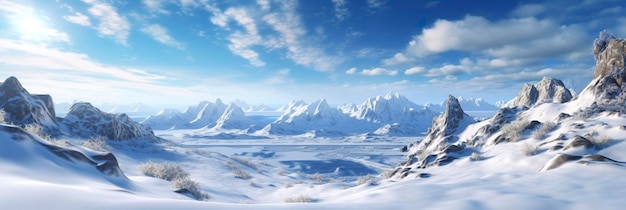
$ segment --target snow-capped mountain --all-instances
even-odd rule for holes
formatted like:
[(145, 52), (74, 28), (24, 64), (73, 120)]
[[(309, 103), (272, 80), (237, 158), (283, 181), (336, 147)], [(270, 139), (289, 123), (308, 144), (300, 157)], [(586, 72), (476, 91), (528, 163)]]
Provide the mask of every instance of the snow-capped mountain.
[(351, 114), (357, 111), (357, 106), (355, 104), (351, 103), (346, 103), (348, 104), (342, 104), (337, 107), (342, 113), (350, 115)]
[(229, 103), (231, 103), (235, 104), (239, 107), (245, 112), (260, 112), (273, 111), (276, 109), (263, 104), (253, 105), (248, 104), (246, 101), (238, 99), (237, 99)]
[(541, 81), (533, 85), (529, 84), (525, 84), (522, 89), (518, 94), (518, 96), (511, 101), (508, 105), (512, 107), (517, 106), (524, 106), (529, 107), (537, 105), (544, 103), (548, 103), (552, 102), (557, 103), (562, 103), (570, 101), (575, 95), (570, 89), (566, 88), (562, 81), (560, 80), (548, 77), (543, 77)]
[(240, 107), (233, 103), (226, 105), (218, 98), (215, 103), (204, 101), (201, 102), (197, 105), (188, 107), (183, 113), (173, 109), (165, 109), (154, 115), (149, 116), (148, 118), (141, 122), (143, 124), (159, 130), (172, 129), (189, 129), (210, 128), (233, 129), (244, 129), (249, 128), (255, 124), (252, 120), (248, 118)]
[(203, 101), (194, 106), (190, 106), (182, 113), (171, 110), (165, 110), (149, 117), (140, 123), (154, 128), (155, 129), (168, 129), (172, 128), (181, 129), (195, 129), (205, 127), (213, 127), (217, 121), (228, 107), (218, 98), (215, 103), (212, 103), (207, 101)]
[[(494, 105), (487, 102), (482, 98), (474, 98), (470, 97), (468, 98), (464, 98), (460, 96), (460, 97), (457, 98), (461, 106), (467, 111), (492, 111), (500, 109), (497, 105), (498, 104)], [(435, 112), (444, 112), (445, 110), (446, 102), (445, 100), (438, 104), (436, 104), (428, 103), (423, 106)]]
[(255, 122), (248, 118), (240, 107), (233, 103), (230, 103), (226, 109), (217, 121), (215, 127), (213, 128), (232, 129), (245, 129), (249, 128), (255, 124)]
[(151, 128), (135, 122), (125, 114), (119, 114), (119, 115), (102, 112), (97, 108), (86, 102), (81, 102), (79, 103), (75, 103), (70, 109), (65, 118), (63, 118), (61, 122), (69, 133), (86, 138), (96, 136), (102, 136), (112, 140), (122, 140), (138, 138), (153, 138), (154, 136)]
[(338, 135), (355, 134), (353, 132), (364, 131), (372, 126), (362, 126), (369, 123), (364, 123), (343, 113), (337, 109), (329, 107), (325, 99), (321, 99), (314, 102), (307, 104), (302, 101), (294, 101), (289, 104), (287, 109), (284, 114), (280, 116), (277, 120), (266, 126), (261, 132), (271, 134), (294, 135), (303, 134), (309, 132), (315, 132), (316, 135)]
[(5, 120), (9, 123), (16, 125), (38, 124), (44, 128), (44, 131), (50, 135), (60, 135), (59, 126), (55, 118), (54, 104), (50, 95), (33, 95), (28, 92), (15, 77), (10, 77), (0, 84), (0, 109), (3, 109), (6, 113)]
[(358, 106), (355, 112), (349, 114), (354, 118), (372, 123), (379, 124), (381, 128), (374, 132), (377, 134), (404, 135), (411, 135), (418, 134), (425, 131), (431, 124), (432, 118), (437, 115), (436, 113), (412, 102), (405, 97), (396, 92), (397, 93), (389, 93), (384, 96), (377, 96), (366, 100)]

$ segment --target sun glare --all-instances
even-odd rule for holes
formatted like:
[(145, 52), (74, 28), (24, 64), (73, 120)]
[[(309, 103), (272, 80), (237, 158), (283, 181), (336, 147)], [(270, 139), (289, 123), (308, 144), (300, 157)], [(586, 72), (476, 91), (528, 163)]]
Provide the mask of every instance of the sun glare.
[(41, 20), (41, 19), (31, 14), (26, 14), (19, 17), (14, 20), (14, 24), (16, 27), (17, 32), (21, 35), (22, 39), (37, 39), (43, 35), (45, 31), (45, 26)]

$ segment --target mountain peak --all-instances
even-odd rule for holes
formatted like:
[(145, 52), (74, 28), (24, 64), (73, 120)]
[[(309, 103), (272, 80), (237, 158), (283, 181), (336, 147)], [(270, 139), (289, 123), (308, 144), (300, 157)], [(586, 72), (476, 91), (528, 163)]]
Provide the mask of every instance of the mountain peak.
[(6, 93), (14, 93), (11, 95), (24, 92), (28, 93), (27, 92), (23, 87), (16, 77), (12, 76), (10, 76), (2, 83), (0, 83), (0, 90), (4, 89)]
[(569, 89), (565, 87), (564, 83), (558, 79), (547, 77), (543, 77), (541, 81), (533, 85), (526, 83), (523, 87), (516, 98), (510, 103), (510, 106), (524, 106), (529, 107), (537, 105), (544, 103), (562, 103), (570, 101), (573, 97), (572, 93)]

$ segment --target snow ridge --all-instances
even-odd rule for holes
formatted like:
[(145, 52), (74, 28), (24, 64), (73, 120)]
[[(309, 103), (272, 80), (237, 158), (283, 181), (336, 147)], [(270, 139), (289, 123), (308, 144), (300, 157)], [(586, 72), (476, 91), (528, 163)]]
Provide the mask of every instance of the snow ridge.
[(4, 109), (6, 113), (6, 119), (8, 123), (19, 125), (36, 124), (42, 126), (45, 132), (51, 135), (59, 135), (60, 133), (58, 124), (55, 119), (54, 103), (49, 95), (31, 95), (21, 84), (16, 77), (9, 77), (2, 83), (0, 83), (0, 109)]
[(102, 136), (112, 140), (124, 140), (138, 138), (153, 138), (154, 134), (151, 128), (148, 127), (135, 122), (125, 114), (121, 114), (117, 115), (103, 112), (89, 103), (85, 102), (80, 102), (74, 104), (70, 109), (65, 118), (61, 121), (69, 132), (75, 135), (87, 138), (97, 136)]

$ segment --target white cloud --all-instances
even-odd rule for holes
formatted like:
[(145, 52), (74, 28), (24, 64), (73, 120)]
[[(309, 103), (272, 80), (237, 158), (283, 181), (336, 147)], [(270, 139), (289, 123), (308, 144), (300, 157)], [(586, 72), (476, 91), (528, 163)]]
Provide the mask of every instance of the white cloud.
[(209, 8), (213, 13), (211, 20), (212, 23), (225, 29), (229, 29), (228, 24), (232, 19), (238, 26), (242, 26), (244, 30), (235, 30), (227, 39), (231, 42), (228, 46), (229, 50), (234, 54), (239, 56), (249, 61), (250, 64), (258, 67), (265, 66), (265, 63), (259, 58), (259, 54), (251, 48), (256, 45), (260, 45), (262, 39), (258, 32), (256, 24), (253, 18), (249, 14), (247, 10), (242, 8), (230, 8), (223, 12), (216, 8)]
[(165, 1), (161, 0), (142, 0), (143, 4), (152, 12), (165, 14), (169, 14), (169, 11), (166, 10), (161, 7), (163, 7), (163, 3), (167, 3)]
[(385, 69), (386, 68), (374, 68), (372, 69), (366, 69), (362, 70), (361, 74), (371, 76), (385, 75), (394, 76), (398, 74), (398, 71)]
[(493, 22), (481, 17), (467, 15), (464, 19), (455, 21), (443, 20), (437, 20), (432, 27), (423, 29), (421, 33), (412, 39), (404, 52), (398, 53), (382, 62), (387, 65), (395, 65), (413, 61), (413, 59), (450, 51), (458, 51), (484, 54), (498, 58), (539, 60), (551, 58), (567, 58), (587, 50), (587, 44), (583, 41), (587, 39), (585, 31), (580, 27), (575, 25), (567, 26), (561, 26), (550, 20), (540, 20), (533, 18), (520, 18), (506, 19)]
[(357, 71), (357, 69), (353, 67), (353, 68), (348, 69), (345, 73), (351, 75), (356, 73)]
[(100, 21), (96, 28), (101, 35), (114, 38), (119, 44), (127, 45), (127, 40), (130, 33), (131, 26), (127, 19), (120, 15), (114, 7), (107, 3), (102, 2), (95, 0), (82, 0), (86, 3), (90, 4), (92, 6), (87, 10), (90, 14)]
[(367, 6), (372, 9), (376, 9), (381, 7), (385, 5), (386, 4), (386, 0), (367, 0)]
[(266, 10), (266, 11), (270, 9), (271, 5), (270, 6), (270, 1), (268, 0), (256, 0), (257, 4), (262, 8), (260, 9)]
[(183, 44), (176, 40), (174, 38), (170, 36), (168, 30), (162, 26), (157, 24), (151, 24), (147, 26), (142, 28), (141, 31), (145, 33), (151, 37), (153, 39), (163, 44), (183, 50), (184, 48)]
[(414, 67), (404, 70), (406, 71), (403, 72), (407, 75), (419, 74), (424, 73), (426, 72), (424, 67), (418, 66)]
[(89, 17), (86, 16), (79, 12), (77, 12), (73, 15), (69, 16), (63, 16), (64, 19), (68, 21), (79, 25), (86, 26), (91, 26), (91, 23)]
[(341, 21), (347, 18), (350, 14), (348, 8), (346, 7), (347, 1), (345, 0), (332, 0), (332, 2), (334, 6), (335, 16), (337, 19), (337, 20)]
[(511, 16), (518, 17), (533, 17), (538, 15), (546, 11), (546, 7), (540, 4), (525, 4), (518, 7), (512, 12), (511, 11)]

